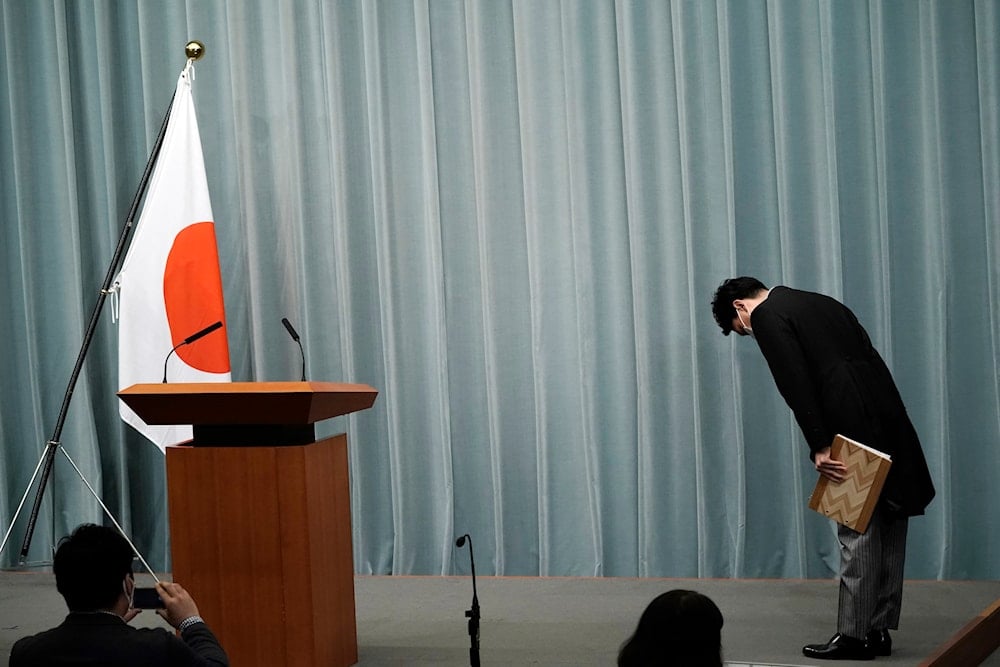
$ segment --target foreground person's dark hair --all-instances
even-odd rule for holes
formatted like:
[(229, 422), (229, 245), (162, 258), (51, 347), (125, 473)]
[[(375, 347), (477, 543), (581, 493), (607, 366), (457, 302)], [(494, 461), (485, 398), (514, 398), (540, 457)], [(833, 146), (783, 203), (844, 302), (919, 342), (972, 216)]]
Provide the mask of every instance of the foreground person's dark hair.
[(642, 614), (635, 632), (621, 647), (617, 663), (621, 667), (635, 667), (657, 665), (674, 665), (686, 667), (721, 667), (723, 663), (721, 655), (721, 630), (724, 622), (721, 612), (712, 600), (698, 592), (678, 589), (664, 593), (652, 600)]

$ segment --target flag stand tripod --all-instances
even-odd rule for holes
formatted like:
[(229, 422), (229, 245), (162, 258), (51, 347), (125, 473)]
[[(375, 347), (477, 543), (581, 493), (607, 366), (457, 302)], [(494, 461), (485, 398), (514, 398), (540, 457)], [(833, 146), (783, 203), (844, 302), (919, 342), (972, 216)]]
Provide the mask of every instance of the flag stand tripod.
[[(67, 416), (69, 407), (85, 358), (93, 339), (106, 298), (111, 292), (112, 282), (123, 259), (138, 210), (146, 190), (165, 136), (173, 102), (171, 98), (127, 216), (110, 263), (67, 386), (52, 435), (45, 448), (0, 545), (0, 555), (5, 548), (32, 486), (38, 477), (38, 485), (21, 548), (19, 564), (24, 566), (29, 550), (45, 490), (53, 468), (56, 451), (61, 448), (60, 438)], [(96, 492), (63, 448), (63, 453), (123, 536), (129, 539)], [(186, 45), (185, 50), (189, 63), (200, 58), (205, 50), (201, 43), (193, 41)], [(138, 552), (132, 544), (133, 550), (139, 556)]]

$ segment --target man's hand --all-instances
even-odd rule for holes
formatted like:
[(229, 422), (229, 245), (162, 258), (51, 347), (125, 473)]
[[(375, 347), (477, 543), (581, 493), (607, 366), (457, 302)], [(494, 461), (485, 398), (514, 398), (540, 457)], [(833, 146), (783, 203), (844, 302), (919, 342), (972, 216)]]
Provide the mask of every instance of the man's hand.
[(840, 482), (845, 479), (847, 471), (845, 464), (832, 458), (830, 454), (831, 448), (827, 447), (816, 452), (813, 458), (816, 470), (823, 476), (835, 482)]
[(173, 628), (178, 628), (181, 622), (190, 617), (199, 615), (197, 607), (190, 595), (183, 587), (176, 583), (168, 582), (157, 582), (155, 587), (164, 605), (164, 609), (160, 609), (155, 612), (166, 620)]

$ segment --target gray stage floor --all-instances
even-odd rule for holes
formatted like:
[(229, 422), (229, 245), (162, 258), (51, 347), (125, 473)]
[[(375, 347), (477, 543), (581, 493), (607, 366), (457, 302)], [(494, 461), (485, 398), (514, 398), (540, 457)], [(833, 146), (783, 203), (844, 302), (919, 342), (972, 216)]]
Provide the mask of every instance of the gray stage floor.
[[(714, 599), (724, 614), (724, 658), (734, 664), (814, 664), (801, 655), (802, 644), (827, 640), (834, 631), (837, 589), (834, 581), (798, 580), (764, 580), (480, 577), (477, 583), (482, 614), (480, 653), (483, 665), (614, 665), (618, 646), (630, 634), (647, 602), (661, 592), (674, 588), (696, 589)], [(386, 577), (358, 576), (355, 581), (360, 665), (468, 665), (469, 642), (464, 611), (471, 605), (471, 581), (464, 577)], [(1000, 597), (1000, 582), (955, 582), (906, 581), (904, 592), (904, 607), (900, 630), (894, 634), (894, 656), (877, 660), (877, 664), (916, 665), (966, 623)], [(0, 657), (6, 663), (13, 640), (57, 624), (66, 612), (49, 573), (0, 571)], [(134, 622), (138, 625), (162, 625), (162, 621), (151, 612), (145, 612)], [(984, 665), (1000, 667), (1000, 654), (995, 653)], [(846, 666), (870, 663), (839, 662)]]

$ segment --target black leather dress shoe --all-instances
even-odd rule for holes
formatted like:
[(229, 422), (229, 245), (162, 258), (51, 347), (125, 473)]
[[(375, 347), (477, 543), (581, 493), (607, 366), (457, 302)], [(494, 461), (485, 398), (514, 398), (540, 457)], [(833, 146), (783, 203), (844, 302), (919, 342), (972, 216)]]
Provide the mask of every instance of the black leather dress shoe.
[(845, 660), (871, 660), (876, 656), (864, 640), (836, 633), (827, 644), (811, 644), (803, 647), (803, 654), (808, 657), (818, 659)]
[(870, 648), (875, 656), (891, 656), (892, 641), (888, 630), (872, 630), (867, 633), (865, 640), (866, 645)]

